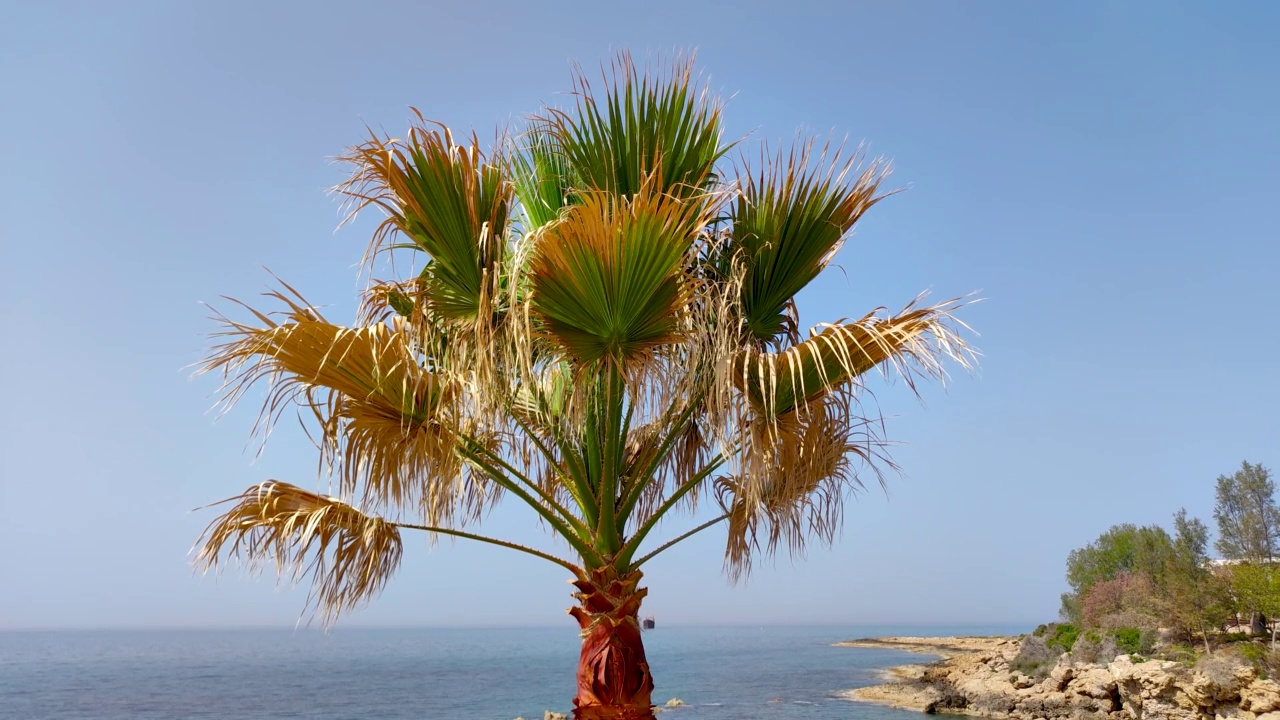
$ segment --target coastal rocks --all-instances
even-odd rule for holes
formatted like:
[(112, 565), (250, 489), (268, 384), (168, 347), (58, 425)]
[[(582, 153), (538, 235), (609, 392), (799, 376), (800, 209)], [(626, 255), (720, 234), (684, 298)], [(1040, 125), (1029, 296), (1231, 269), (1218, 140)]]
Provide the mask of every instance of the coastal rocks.
[(844, 692), (843, 698), (932, 713), (953, 713), (1014, 720), (1280, 720), (1280, 682), (1258, 678), (1255, 669), (1226, 654), (1203, 659), (1194, 669), (1174, 662), (1119, 656), (1108, 664), (1074, 664), (1069, 655), (1062, 655), (1053, 667), (1024, 672), (1009, 666), (1021, 649), (1018, 640), (1003, 638), (950, 638), (934, 640), (894, 638), (880, 646), (871, 641), (857, 641), (856, 645), (904, 649), (944, 648), (949, 657), (936, 663), (887, 672), (888, 683)]
[[(1240, 709), (1257, 714), (1260, 720), (1262, 715), (1280, 710), (1280, 684), (1271, 680), (1257, 680), (1241, 690)], [(1279, 714), (1274, 720), (1280, 720)]]
[(569, 716), (567, 714), (546, 710), (544, 713), (543, 720), (569, 720)]
[(1116, 700), (1118, 689), (1118, 684), (1113, 674), (1108, 668), (1094, 667), (1089, 667), (1073, 673), (1069, 676), (1070, 680), (1069, 685), (1073, 693), (1100, 700)]
[(1199, 705), (1188, 696), (1183, 687), (1187, 678), (1185, 668), (1173, 662), (1153, 660), (1134, 664), (1127, 654), (1116, 658), (1108, 668), (1117, 685), (1124, 709), (1131, 720), (1144, 720), (1148, 718), (1164, 718), (1170, 720), (1200, 720)]
[(665, 707), (670, 708), (681, 707), (687, 704), (679, 698), (672, 698), (665, 703)]

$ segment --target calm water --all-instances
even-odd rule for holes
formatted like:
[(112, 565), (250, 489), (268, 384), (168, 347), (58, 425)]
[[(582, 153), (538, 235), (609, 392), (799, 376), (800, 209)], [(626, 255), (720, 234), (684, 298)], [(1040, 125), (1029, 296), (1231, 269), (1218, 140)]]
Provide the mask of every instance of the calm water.
[[(340, 629), (327, 635), (313, 631), (84, 631), (0, 633), (0, 718), (123, 720), (214, 718), (225, 720), (264, 720), (268, 718), (510, 720), (518, 716), (541, 719), (544, 708), (568, 712), (573, 692), (578, 639), (572, 627), (561, 629)], [(690, 705), (659, 716), (671, 720), (753, 720), (863, 718), (870, 720), (920, 720), (917, 714), (849, 703), (831, 696), (835, 691), (876, 683), (875, 670), (920, 659), (900, 652), (830, 647), (831, 642), (854, 637), (896, 634), (1001, 634), (1021, 632), (1026, 628), (748, 627), (692, 628), (662, 627), (646, 634), (646, 649), (657, 682), (656, 703), (678, 696)]]

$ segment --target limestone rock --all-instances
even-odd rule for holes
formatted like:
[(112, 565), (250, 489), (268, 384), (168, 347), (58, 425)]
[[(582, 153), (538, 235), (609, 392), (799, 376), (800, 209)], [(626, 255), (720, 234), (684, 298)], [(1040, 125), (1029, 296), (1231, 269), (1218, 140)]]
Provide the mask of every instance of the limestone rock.
[(1010, 680), (1013, 687), (1017, 689), (1027, 689), (1032, 687), (1037, 684), (1035, 680), (1021, 673), (1016, 672), (1011, 675)]
[[(1280, 709), (1280, 684), (1272, 680), (1263, 679), (1254, 681), (1241, 690), (1240, 709), (1257, 714), (1260, 718), (1265, 714), (1273, 713)], [(1267, 718), (1267, 720), (1280, 720), (1280, 713), (1274, 718)]]
[(1075, 668), (1071, 664), (1060, 661), (1049, 673), (1049, 678), (1055, 690), (1060, 691), (1064, 690), (1074, 677)]
[(1118, 691), (1116, 679), (1107, 668), (1099, 667), (1087, 667), (1081, 669), (1077, 672), (1073, 672), (1068, 688), (1070, 692), (1087, 697), (1102, 700), (1110, 700)]
[(1257, 675), (1256, 671), (1251, 667), (1243, 665), (1237, 665), (1233, 667), (1219, 668), (1210, 674), (1202, 673), (1195, 673), (1181, 685), (1193, 702), (1206, 709), (1211, 709), (1224, 704), (1237, 704), (1241, 698), (1241, 690), (1254, 681)]
[(569, 720), (569, 716), (567, 714), (546, 710), (544, 713), (543, 720)]
[(672, 698), (666, 702), (665, 707), (671, 708), (683, 706), (687, 704), (679, 698)]

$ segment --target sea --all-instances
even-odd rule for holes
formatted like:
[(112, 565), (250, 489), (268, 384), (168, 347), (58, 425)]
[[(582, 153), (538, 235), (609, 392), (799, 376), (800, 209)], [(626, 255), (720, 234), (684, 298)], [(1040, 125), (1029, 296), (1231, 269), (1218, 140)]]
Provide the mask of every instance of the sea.
[[(0, 718), (20, 720), (176, 720), (180, 719), (257, 720), (300, 718), (320, 720), (542, 720), (544, 711), (570, 712), (579, 640), (574, 626), (562, 628), (335, 629), (328, 632), (307, 629), (35, 631), (0, 632)], [(971, 627), (797, 626), (683, 627), (661, 626), (645, 633), (646, 652), (656, 681), (655, 704), (678, 698), (686, 705), (659, 714), (660, 720), (919, 720), (919, 714), (846, 701), (837, 692), (878, 683), (883, 669), (923, 659), (901, 651), (834, 647), (839, 640), (892, 635), (1015, 634), (1029, 630), (1019, 626)]]

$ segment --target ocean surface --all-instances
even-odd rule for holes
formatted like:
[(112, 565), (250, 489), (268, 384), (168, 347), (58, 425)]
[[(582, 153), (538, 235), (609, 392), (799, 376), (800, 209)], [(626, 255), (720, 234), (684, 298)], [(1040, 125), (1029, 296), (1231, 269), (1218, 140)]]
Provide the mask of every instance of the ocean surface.
[[(544, 710), (570, 711), (578, 646), (575, 629), (335, 629), (327, 634), (313, 630), (104, 631), (0, 632), (0, 719), (173, 720), (184, 718), (259, 720), (282, 718), (413, 720), (541, 720)], [(1021, 627), (660, 627), (645, 634), (646, 650), (656, 681), (655, 703), (678, 697), (689, 705), (658, 715), (664, 720), (824, 720), (842, 718), (877, 720), (919, 720), (919, 714), (853, 703), (833, 697), (838, 691), (877, 683), (877, 670), (922, 659), (899, 651), (831, 647), (832, 642), (859, 637), (894, 635), (1007, 634), (1027, 631)]]

